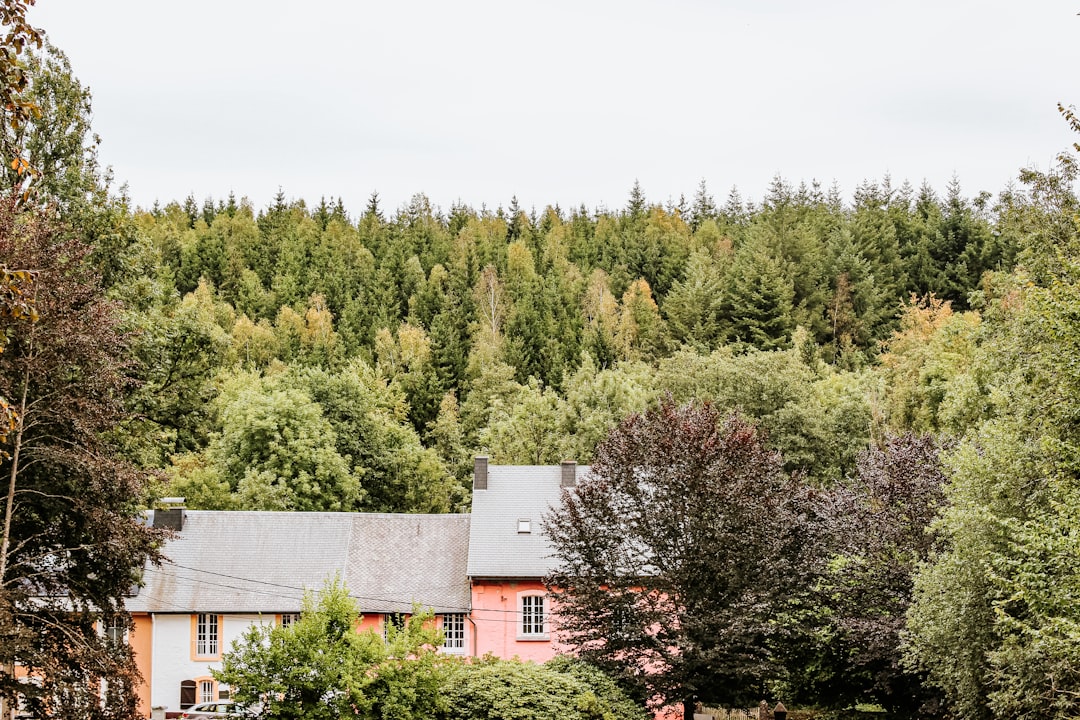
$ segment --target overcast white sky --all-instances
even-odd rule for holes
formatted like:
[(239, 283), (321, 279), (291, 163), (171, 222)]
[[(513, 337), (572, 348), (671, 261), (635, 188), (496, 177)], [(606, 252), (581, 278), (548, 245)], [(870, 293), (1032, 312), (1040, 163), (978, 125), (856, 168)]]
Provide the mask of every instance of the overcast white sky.
[(138, 205), (236, 193), (264, 208), (281, 186), (288, 198), (342, 197), (354, 218), (376, 189), (390, 212), (421, 191), (445, 210), (457, 199), (476, 207), (506, 205), (515, 194), (523, 207), (623, 207), (635, 178), (653, 203), (693, 196), (702, 178), (719, 202), (737, 185), (744, 198), (759, 200), (775, 173), (790, 181), (836, 181), (847, 198), (862, 179), (927, 180), (940, 192), (955, 172), (966, 195), (1001, 191), (1025, 165), (1045, 168), (1074, 140), (1054, 104), (1080, 104), (1080, 0), (847, 0), (489, 1), (383, 0), (39, 0), (29, 16), (71, 60), (76, 74), (93, 91), (94, 129), (103, 139), (99, 154)]

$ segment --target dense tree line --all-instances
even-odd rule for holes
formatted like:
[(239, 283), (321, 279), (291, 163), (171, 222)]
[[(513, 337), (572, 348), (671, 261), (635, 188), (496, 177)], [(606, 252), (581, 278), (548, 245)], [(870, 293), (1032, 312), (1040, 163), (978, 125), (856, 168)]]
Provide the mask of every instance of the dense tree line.
[[(127, 303), (139, 340), (141, 386), (133, 398), (132, 451), (151, 467), (167, 469), (179, 487), (208, 506), (313, 507), (240, 490), (241, 477), (218, 466), (225, 418), (236, 421), (240, 403), (315, 405), (292, 419), (297, 433), (323, 438), (325, 487), (371, 484), (371, 492), (345, 493), (325, 507), (388, 510), (421, 510), (452, 506), (464, 497), (432, 473), (461, 484), (470, 454), (483, 451), (497, 462), (546, 463), (569, 457), (588, 462), (595, 442), (627, 412), (643, 408), (665, 392), (714, 398), (763, 422), (790, 462), (822, 478), (843, 476), (870, 435), (901, 424), (903, 419), (878, 413), (881, 347), (898, 331), (909, 296), (961, 310), (977, 300), (986, 271), (1010, 271), (1018, 248), (1017, 218), (1032, 210), (1029, 196), (1015, 192), (968, 201), (954, 182), (940, 199), (931, 189), (867, 182), (850, 205), (815, 186), (793, 187), (778, 177), (759, 206), (733, 198), (718, 208), (702, 184), (692, 205), (650, 205), (636, 184), (625, 209), (617, 211), (499, 209), (493, 212), (455, 206), (443, 214), (419, 194), (388, 219), (375, 196), (355, 220), (340, 203), (287, 201), (282, 193), (270, 207), (257, 211), (242, 199), (187, 201), (130, 213), (125, 263), (113, 292)], [(348, 418), (313, 397), (324, 382), (366, 387), (364, 404), (350, 403)], [(379, 489), (389, 457), (399, 458), (393, 477), (414, 485), (409, 498)], [(276, 478), (311, 476), (315, 466), (272, 469)], [(384, 428), (346, 438), (358, 421)], [(246, 467), (258, 475), (268, 458), (260, 456)]]

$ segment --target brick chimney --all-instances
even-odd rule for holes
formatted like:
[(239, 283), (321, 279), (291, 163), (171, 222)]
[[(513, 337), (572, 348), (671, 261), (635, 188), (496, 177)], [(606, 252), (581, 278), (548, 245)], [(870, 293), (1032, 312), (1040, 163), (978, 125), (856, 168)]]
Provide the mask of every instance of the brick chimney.
[(155, 509), (153, 513), (153, 519), (152, 526), (155, 528), (164, 528), (182, 532), (184, 524), (186, 512), (185, 507), (185, 498), (179, 497), (168, 497), (160, 499), (160, 503), (169, 506), (165, 509)]
[(576, 486), (576, 471), (577, 465), (575, 460), (564, 460), (561, 464), (561, 482), (560, 484), (562, 488), (571, 488)]
[(473, 490), (486, 490), (488, 486), (488, 456), (476, 456), (474, 459), (474, 475)]

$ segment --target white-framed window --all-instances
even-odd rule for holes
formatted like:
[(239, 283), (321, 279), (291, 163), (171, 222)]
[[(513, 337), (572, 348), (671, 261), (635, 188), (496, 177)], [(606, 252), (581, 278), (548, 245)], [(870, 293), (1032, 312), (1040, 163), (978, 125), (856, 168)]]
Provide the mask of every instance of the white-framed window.
[(218, 654), (219, 650), (218, 614), (198, 614), (196, 626), (196, 654), (200, 656), (213, 656)]
[(525, 639), (547, 639), (546, 595), (538, 593), (519, 595), (520, 618), (519, 637)]
[(115, 617), (105, 623), (103, 629), (103, 633), (111, 642), (119, 644), (127, 642), (127, 628), (122, 618)]
[(216, 699), (214, 695), (214, 681), (210, 680), (201, 680), (199, 684), (199, 702), (202, 703), (215, 701)]
[(300, 613), (283, 613), (280, 617), (280, 626), (284, 628), (289, 628), (300, 619)]
[(442, 628), (444, 635), (444, 642), (443, 649), (449, 652), (463, 652), (465, 648), (465, 615), (462, 613), (452, 613), (442, 615)]

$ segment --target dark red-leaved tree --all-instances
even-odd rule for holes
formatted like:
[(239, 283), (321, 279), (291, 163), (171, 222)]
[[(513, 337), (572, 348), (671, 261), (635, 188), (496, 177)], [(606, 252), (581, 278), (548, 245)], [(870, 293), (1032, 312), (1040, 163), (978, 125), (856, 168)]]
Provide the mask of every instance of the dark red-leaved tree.
[[(0, 458), (0, 530), (0, 697), (8, 707), (18, 693), (27, 697), (37, 717), (78, 718), (134, 718), (137, 674), (128, 646), (110, 640), (102, 628), (129, 626), (122, 602), (146, 561), (157, 557), (158, 535), (140, 521), (139, 509), (144, 499), (143, 477), (112, 454), (106, 435), (123, 415), (125, 339), (117, 330), (117, 307), (107, 300), (87, 262), (88, 248), (37, 212), (20, 212), (11, 198), (0, 201), (0, 256), (8, 266), (33, 270), (35, 321), (0, 312), (0, 331), (8, 340), (0, 353), (0, 395), (8, 399), (17, 416)], [(15, 666), (30, 673), (30, 681)]]
[(819, 628), (813, 647), (802, 647), (802, 672), (791, 681), (799, 696), (822, 707), (845, 708), (861, 703), (879, 704), (900, 718), (931, 718), (941, 710), (941, 696), (924, 682), (924, 676), (901, 665), (901, 641), (907, 610), (913, 596), (913, 576), (918, 563), (929, 558), (934, 539), (928, 528), (944, 502), (945, 475), (941, 464), (939, 443), (929, 435), (906, 434), (887, 438), (880, 446), (869, 448), (861, 454), (854, 477), (827, 492), (828, 503), (822, 503), (821, 518), (829, 536), (829, 566), (820, 583)]
[(547, 581), (557, 600), (555, 623), (573, 651), (636, 688), (644, 700), (668, 704), (683, 702), (687, 719), (692, 717), (694, 700), (729, 707), (756, 706), (767, 694), (767, 683), (784, 675), (778, 647), (800, 634), (805, 595), (818, 568), (812, 492), (784, 470), (781, 456), (767, 448), (757, 427), (737, 415), (725, 415), (709, 404), (674, 405), (669, 399), (657, 408), (628, 418), (598, 447), (590, 474), (575, 488), (564, 493), (562, 508), (548, 515), (545, 523), (560, 567)]
[(820, 704), (846, 708), (858, 702), (879, 704), (904, 716), (932, 717), (941, 707), (941, 695), (925, 684), (923, 675), (902, 667), (900, 645), (906, 614), (913, 597), (913, 575), (918, 563), (928, 559), (935, 539), (928, 528), (943, 504), (945, 476), (940, 459), (941, 446), (932, 436), (911, 434), (888, 437), (880, 446), (869, 448), (858, 459), (856, 476), (830, 493), (832, 504), (826, 516), (832, 539), (830, 571), (822, 586), (824, 628), (822, 654), (812, 665), (820, 674), (807, 694)]

